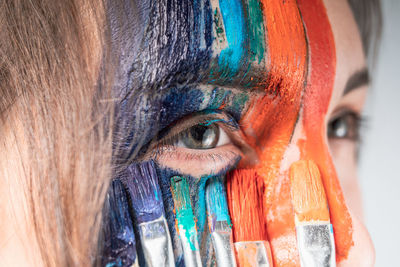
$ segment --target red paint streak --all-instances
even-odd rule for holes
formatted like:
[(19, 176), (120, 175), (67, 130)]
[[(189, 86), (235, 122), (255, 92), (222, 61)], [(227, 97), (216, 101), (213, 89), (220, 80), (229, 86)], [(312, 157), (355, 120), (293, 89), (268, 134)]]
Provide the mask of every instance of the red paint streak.
[(309, 42), (310, 58), (310, 71), (304, 97), (304, 118), (303, 123), (307, 140), (301, 143), (301, 147), (302, 158), (309, 158), (314, 160), (319, 167), (327, 196), (330, 210), (331, 221), (335, 232), (336, 252), (337, 260), (339, 261), (346, 258), (351, 247), (354, 244), (352, 238), (352, 221), (348, 210), (345, 204), (344, 199), (329, 151), (326, 139), (325, 116), (329, 105), (334, 83), (336, 64), (336, 59), (334, 39), (328, 17), (324, 6), (321, 0), (299, 0), (299, 7), (301, 11), (305, 25)]

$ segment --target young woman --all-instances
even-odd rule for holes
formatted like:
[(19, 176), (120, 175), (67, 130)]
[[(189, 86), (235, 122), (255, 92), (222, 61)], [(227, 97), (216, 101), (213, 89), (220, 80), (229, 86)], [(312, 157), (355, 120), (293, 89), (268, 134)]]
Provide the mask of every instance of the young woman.
[[(369, 81), (366, 56), (371, 54), (371, 44), (379, 30), (379, 5), (376, 1), (334, 0), (197, 0), (43, 1), (12, 0), (0, 2), (0, 115), (0, 178), (0, 266), (86, 266), (104, 264), (104, 245), (109, 237), (100, 233), (111, 212), (102, 212), (110, 182), (130, 165), (153, 160), (163, 188), (164, 203), (177, 265), (183, 264), (182, 252), (174, 225), (175, 214), (167, 193), (172, 175), (184, 175), (189, 181), (192, 200), (198, 198), (202, 191), (200, 185), (213, 175), (224, 177), (234, 170), (253, 170), (263, 180), (263, 206), (262, 215), (275, 266), (296, 266), (300, 264), (290, 186), (289, 167), (298, 160), (311, 160), (318, 166), (324, 186), (334, 232), (337, 266), (373, 266), (374, 250), (367, 231), (362, 224), (362, 210), (356, 170), (360, 119)], [(194, 206), (203, 265), (212, 264), (213, 253), (204, 248), (210, 246), (205, 219), (206, 209)]]

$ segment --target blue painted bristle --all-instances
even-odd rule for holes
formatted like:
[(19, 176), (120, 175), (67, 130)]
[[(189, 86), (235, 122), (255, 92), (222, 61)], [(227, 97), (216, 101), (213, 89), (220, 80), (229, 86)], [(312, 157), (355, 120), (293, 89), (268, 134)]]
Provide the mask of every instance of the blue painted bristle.
[(158, 179), (153, 161), (130, 164), (120, 177), (121, 181), (124, 183), (128, 190), (130, 195), (133, 215), (137, 223), (149, 222), (159, 218), (164, 214), (164, 210), (161, 191), (158, 183)]
[(231, 223), (229, 213), (227, 201), (226, 196), (226, 192), (224, 184), (221, 178), (217, 177), (212, 177), (208, 182), (206, 188), (206, 197), (207, 207), (208, 213), (214, 217), (216, 221), (225, 221), (229, 224)]
[(137, 255), (136, 252), (136, 246), (134, 232), (131, 218), (129, 214), (129, 207), (127, 197), (122, 183), (118, 180), (114, 180), (111, 184), (108, 191), (105, 202), (105, 215), (102, 229), (103, 233), (103, 243), (102, 262), (102, 266), (131, 266), (136, 260)]

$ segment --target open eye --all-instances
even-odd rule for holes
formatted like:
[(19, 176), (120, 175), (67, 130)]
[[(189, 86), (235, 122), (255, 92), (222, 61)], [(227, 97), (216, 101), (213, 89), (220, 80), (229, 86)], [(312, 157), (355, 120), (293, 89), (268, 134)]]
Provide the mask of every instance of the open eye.
[(200, 123), (200, 124), (195, 125), (186, 130), (182, 132), (175, 138), (176, 142), (176, 146), (180, 147), (184, 147), (190, 149), (210, 149), (230, 143), (230, 139), (224, 130), (219, 125), (215, 123), (207, 124)]
[(157, 161), (161, 166), (178, 171), (183, 174), (185, 174), (200, 178), (205, 175), (215, 174), (221, 171), (229, 171), (243, 157), (243, 151), (249, 151), (243, 139), (243, 135), (236, 121), (230, 116), (222, 111), (208, 111), (206, 112), (199, 112), (184, 118), (165, 129), (165, 133), (162, 138), (150, 145), (144, 158), (151, 158)]
[(359, 135), (360, 125), (362, 120), (359, 115), (351, 111), (347, 111), (333, 118), (328, 124), (328, 137), (335, 139), (345, 139), (357, 141), (359, 139)]

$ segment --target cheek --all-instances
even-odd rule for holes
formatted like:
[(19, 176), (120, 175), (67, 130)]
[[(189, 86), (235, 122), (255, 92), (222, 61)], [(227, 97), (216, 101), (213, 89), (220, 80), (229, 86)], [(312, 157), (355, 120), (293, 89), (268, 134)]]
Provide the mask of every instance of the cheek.
[(342, 190), (346, 200), (346, 203), (357, 218), (363, 219), (363, 214), (361, 194), (358, 178), (357, 171), (357, 162), (356, 153), (357, 147), (352, 141), (344, 140), (334, 140), (329, 142), (329, 145), (331, 150), (332, 156), (337, 172)]

